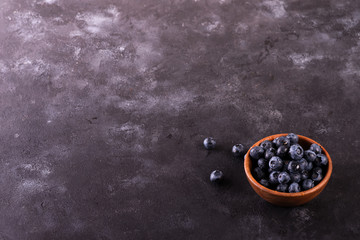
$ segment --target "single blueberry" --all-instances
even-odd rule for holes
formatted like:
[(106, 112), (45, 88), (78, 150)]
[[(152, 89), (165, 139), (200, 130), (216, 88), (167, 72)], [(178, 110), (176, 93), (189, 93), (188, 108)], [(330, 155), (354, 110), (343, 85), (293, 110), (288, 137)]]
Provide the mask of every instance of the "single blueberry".
[(270, 186), (269, 181), (265, 179), (262, 179), (258, 182), (260, 182), (260, 184), (268, 188)]
[(280, 158), (286, 157), (286, 156), (288, 152), (288, 147), (283, 145), (279, 147), (276, 152), (277, 156), (282, 157)]
[(254, 177), (257, 179), (261, 179), (265, 177), (265, 174), (261, 168), (257, 167), (254, 169)]
[(269, 168), (273, 169), (274, 170), (281, 170), (283, 166), (283, 162), (281, 158), (276, 156), (272, 157), (269, 161)]
[(301, 180), (305, 180), (309, 178), (309, 172), (306, 170), (304, 170), (300, 172), (301, 176)]
[(223, 172), (219, 170), (214, 170), (210, 175), (210, 181), (212, 182), (216, 182), (218, 183), (222, 181), (224, 177)]
[(316, 167), (313, 169), (313, 173), (314, 172), (318, 174), (322, 174), (322, 172), (323, 172), (321, 167)]
[(317, 157), (316, 162), (318, 162), (321, 164), (319, 165), (326, 166), (328, 163), (328, 157), (327, 159), (326, 155), (322, 154), (317, 154)]
[(313, 143), (313, 145), (312, 143), (309, 150), (313, 151), (315, 154), (320, 154), (321, 152), (321, 147), (317, 144)]
[(307, 179), (303, 181), (302, 186), (303, 189), (306, 190), (310, 189), (314, 187), (314, 181), (310, 179)]
[(296, 161), (290, 161), (288, 165), (288, 171), (291, 173), (298, 172), (300, 170), (300, 166), (298, 162)]
[(268, 166), (268, 163), (266, 159), (262, 158), (260, 158), (259, 160), (258, 158), (257, 164), (258, 162), (258, 166), (263, 170), (266, 170)]
[(260, 145), (260, 147), (261, 147), (265, 150), (266, 150), (273, 147), (273, 143), (271, 141), (267, 140), (263, 141)]
[(275, 147), (278, 145), (279, 137), (275, 138), (272, 142)]
[(205, 138), (203, 142), (205, 148), (209, 150), (214, 149), (216, 145), (216, 142), (214, 138), (210, 137), (206, 138)]
[(283, 145), (289, 147), (290, 147), (290, 140), (284, 136), (282, 136), (278, 138), (276, 142), (276, 147), (279, 147)]
[(290, 173), (290, 177), (292, 182), (294, 182), (299, 183), (301, 180), (301, 174), (298, 172), (293, 172), (295, 173)]
[(291, 183), (288, 190), (290, 194), (291, 193), (296, 193), (301, 191), (301, 189), (299, 185), (300, 184), (293, 182), (295, 183)]
[(282, 183), (278, 185), (277, 184), (276, 191), (282, 192), (286, 192), (288, 188), (288, 185), (286, 183)]
[(257, 146), (253, 147), (250, 151), (250, 155), (253, 159), (258, 160), (259, 158), (263, 157), (264, 153), (264, 149), (263, 148), (259, 146)]
[(315, 161), (316, 157), (316, 156), (315, 152), (314, 152), (310, 150), (306, 150), (304, 153), (304, 157), (307, 161), (311, 162)]
[(299, 139), (297, 135), (293, 133), (290, 133), (286, 136), (289, 140), (291, 145), (296, 144), (298, 143), (298, 139)]
[(303, 158), (300, 160), (299, 161), (300, 170), (307, 170), (308, 162)]
[(286, 172), (280, 172), (279, 176), (278, 174), (278, 179), (279, 183), (288, 183), (290, 180), (291, 179), (289, 174)]
[(322, 178), (322, 173), (320, 173), (313, 171), (311, 177), (312, 180), (316, 182), (320, 182), (321, 181), (323, 177)]
[(237, 158), (237, 157), (241, 157), (245, 155), (246, 151), (246, 148), (241, 144), (237, 144), (232, 147), (232, 152), (233, 156)]
[(266, 150), (265, 153), (265, 159), (270, 160), (274, 155), (275, 157), (276, 151), (276, 149), (274, 148), (270, 148)]
[(274, 185), (279, 183), (278, 178), (278, 177), (280, 173), (279, 171), (274, 171), (270, 173), (269, 178), (269, 182)]
[(313, 169), (313, 162), (309, 162), (308, 160), (307, 164), (307, 168), (306, 166), (305, 170), (310, 171)]
[(303, 156), (304, 152), (302, 147), (299, 144), (295, 144), (291, 146), (289, 150), (289, 154), (292, 159), (296, 160), (300, 160)]

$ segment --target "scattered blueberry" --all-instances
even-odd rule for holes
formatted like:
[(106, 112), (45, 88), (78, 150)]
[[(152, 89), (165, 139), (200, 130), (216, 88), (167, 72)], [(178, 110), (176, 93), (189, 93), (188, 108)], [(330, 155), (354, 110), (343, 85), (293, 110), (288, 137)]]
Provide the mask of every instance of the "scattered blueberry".
[(254, 159), (256, 160), (262, 157), (263, 157), (264, 153), (264, 149), (263, 148), (259, 146), (257, 146), (253, 147), (250, 151), (250, 156)]
[(216, 145), (216, 142), (214, 138), (210, 137), (206, 138), (205, 138), (203, 142), (205, 148), (209, 150), (214, 149)]
[(303, 157), (299, 162), (300, 170), (307, 170), (308, 164), (308, 163)]
[(314, 152), (310, 150), (306, 150), (304, 153), (304, 158), (309, 161), (311, 162), (315, 161), (316, 157), (316, 156), (315, 152)]
[(266, 187), (269, 187), (270, 186), (269, 181), (265, 179), (262, 179), (258, 182), (260, 182), (260, 184)]
[(309, 172), (306, 170), (304, 170), (300, 172), (301, 178), (303, 180), (305, 180), (309, 178)]
[(282, 158), (286, 156), (288, 152), (288, 147), (283, 145), (279, 147), (276, 152), (277, 156), (281, 157)]
[(291, 193), (295, 193), (300, 192), (301, 188), (300, 190), (300, 187), (298, 183), (291, 183), (288, 190), (290, 194)]
[(320, 154), (321, 152), (321, 147), (317, 144), (313, 143), (312, 145), (311, 143), (310, 150), (312, 151), (316, 154)]
[(280, 174), (278, 176), (278, 180), (280, 184), (283, 183), (288, 183), (290, 180), (291, 179), (289, 174), (286, 172), (280, 172)]
[(298, 142), (298, 137), (297, 135), (293, 133), (290, 133), (286, 136), (289, 140), (291, 145), (299, 143)]
[(298, 172), (300, 170), (300, 166), (298, 162), (296, 161), (290, 161), (288, 165), (288, 171), (291, 173)]
[(292, 182), (299, 183), (301, 180), (301, 174), (298, 172), (293, 172), (295, 173), (290, 173), (290, 177)]
[(286, 183), (282, 183), (280, 184), (276, 187), (276, 189), (277, 191), (282, 192), (286, 192), (288, 189), (288, 185)]
[(232, 149), (232, 153), (234, 157), (240, 157), (244, 156), (246, 152), (246, 148), (241, 144), (237, 144), (233, 146)]
[(266, 150), (265, 153), (265, 159), (270, 160), (274, 155), (275, 157), (276, 152), (275, 148), (270, 148)]
[(262, 158), (259, 158), (257, 162), (260, 169), (265, 170), (267, 169), (268, 163), (266, 159)]
[(224, 177), (223, 174), (223, 172), (219, 170), (214, 170), (210, 175), (210, 181), (212, 182), (216, 182), (218, 183), (222, 181)]
[(277, 170), (281, 170), (281, 169), (283, 166), (283, 162), (281, 158), (276, 156), (272, 157), (269, 161), (269, 168), (270, 168), (277, 171)]
[(314, 187), (314, 181), (310, 179), (307, 179), (303, 181), (302, 186), (303, 189), (306, 190), (310, 189)]
[(270, 173), (269, 178), (269, 182), (274, 185), (279, 183), (278, 178), (278, 177), (280, 173), (279, 171), (274, 171)]
[(322, 178), (322, 173), (316, 172), (314, 170), (311, 176), (311, 179), (316, 182), (320, 182), (321, 181), (323, 177)]
[(261, 179), (265, 177), (265, 173), (263, 172), (261, 168), (257, 167), (254, 169), (254, 175), (256, 179)]
[(260, 145), (260, 147), (261, 147), (265, 150), (266, 150), (273, 147), (273, 143), (271, 141), (267, 140), (263, 141)]
[(291, 146), (289, 150), (290, 157), (295, 160), (300, 160), (303, 156), (304, 152), (302, 147), (298, 144), (295, 144)]

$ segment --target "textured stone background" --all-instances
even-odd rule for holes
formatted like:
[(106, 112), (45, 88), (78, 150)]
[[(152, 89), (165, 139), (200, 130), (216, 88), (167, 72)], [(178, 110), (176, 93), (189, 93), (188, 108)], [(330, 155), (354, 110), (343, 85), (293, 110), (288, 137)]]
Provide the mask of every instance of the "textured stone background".
[[(169, 1), (63, 0), (0, 0), (0, 118), (1, 122), (0, 189), (0, 239), (229, 239), (297, 239), (360, 239), (359, 119), (360, 81), (360, 2), (331, 0), (256, 0), (252, 1), (220, 0)], [(232, 145), (239, 142), (248, 145), (269, 134), (292, 131), (315, 139), (327, 148), (333, 158), (334, 170), (330, 183), (321, 195), (305, 206), (287, 209), (272, 206), (258, 197), (247, 183), (241, 161), (233, 160), (230, 153)], [(208, 182), (210, 171), (222, 169), (230, 181), (219, 188)], [(214, 136), (220, 146), (209, 154), (201, 145), (205, 136)]]

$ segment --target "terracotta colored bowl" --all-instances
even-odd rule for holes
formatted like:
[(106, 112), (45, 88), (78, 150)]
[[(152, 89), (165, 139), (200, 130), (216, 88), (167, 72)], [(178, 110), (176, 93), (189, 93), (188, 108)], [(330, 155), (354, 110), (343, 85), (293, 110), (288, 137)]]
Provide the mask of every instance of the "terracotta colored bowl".
[(282, 134), (278, 134), (267, 137), (260, 140), (253, 145), (245, 155), (244, 163), (244, 167), (247, 178), (251, 186), (257, 194), (265, 200), (275, 205), (282, 206), (297, 206), (302, 205), (310, 201), (321, 193), (322, 190), (324, 189), (328, 182), (332, 173), (333, 166), (332, 165), (332, 161), (327, 151), (320, 144), (313, 140), (304, 136), (299, 135), (299, 143), (305, 150), (309, 148), (312, 143), (315, 143), (321, 146), (323, 154), (325, 154), (328, 159), (328, 168), (326, 174), (321, 182), (314, 187), (308, 190), (297, 193), (285, 193), (272, 190), (263, 186), (253, 177), (251, 172), (252, 166), (252, 162), (249, 155), (250, 150), (255, 146), (259, 146), (262, 141), (267, 140), (273, 141), (272, 140), (278, 137), (287, 135), (287, 133)]

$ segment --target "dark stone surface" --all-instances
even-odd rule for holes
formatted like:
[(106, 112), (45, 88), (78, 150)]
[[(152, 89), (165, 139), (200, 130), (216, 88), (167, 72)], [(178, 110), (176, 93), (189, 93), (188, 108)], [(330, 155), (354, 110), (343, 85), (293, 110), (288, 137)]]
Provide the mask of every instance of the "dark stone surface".
[[(359, 1), (318, 0), (292, 1), (271, 0), (263, 1), (200, 0), (196, 1), (36, 0), (1, 0), (0, 5), (0, 94), (1, 143), (0, 180), (0, 239), (299, 239), (360, 239), (359, 177), (360, 21)], [(320, 196), (302, 207), (282, 208), (270, 205), (257, 196), (247, 183), (241, 161), (233, 160), (230, 152), (233, 144), (242, 143), (248, 146), (264, 136), (291, 131), (313, 138), (325, 146), (333, 157), (334, 171), (328, 186)], [(209, 175), (213, 169), (222, 169), (229, 181), (219, 188), (209, 182)], [(202, 147), (202, 141), (207, 135), (217, 138), (218, 148), (209, 153)]]

